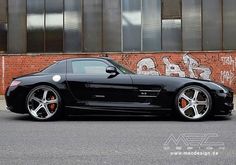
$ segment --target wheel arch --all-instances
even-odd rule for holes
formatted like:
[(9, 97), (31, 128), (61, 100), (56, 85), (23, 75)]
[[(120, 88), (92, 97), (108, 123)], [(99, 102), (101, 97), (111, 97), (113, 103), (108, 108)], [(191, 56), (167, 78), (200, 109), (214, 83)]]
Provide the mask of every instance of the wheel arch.
[(211, 94), (211, 90), (208, 86), (201, 83), (195, 82), (189, 82), (191, 83), (187, 83), (181, 86), (176, 90), (176, 94), (180, 93), (179, 92), (179, 91), (188, 86), (196, 85), (197, 86), (203, 87), (205, 89)]

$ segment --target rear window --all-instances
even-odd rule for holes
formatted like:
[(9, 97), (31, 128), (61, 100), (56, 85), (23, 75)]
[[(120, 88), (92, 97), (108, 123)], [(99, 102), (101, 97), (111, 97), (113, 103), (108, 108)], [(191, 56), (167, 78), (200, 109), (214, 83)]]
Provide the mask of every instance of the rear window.
[(41, 71), (41, 72), (46, 73), (66, 73), (66, 62), (64, 61), (59, 61), (61, 62), (57, 62), (49, 66)]

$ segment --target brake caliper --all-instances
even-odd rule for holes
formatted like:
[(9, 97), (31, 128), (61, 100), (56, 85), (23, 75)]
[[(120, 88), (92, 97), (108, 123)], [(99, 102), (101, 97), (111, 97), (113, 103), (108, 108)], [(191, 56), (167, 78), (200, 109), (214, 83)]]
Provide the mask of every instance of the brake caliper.
[[(49, 103), (49, 108), (51, 112), (55, 111), (56, 107), (56, 104), (54, 103), (50, 104)], [(50, 100), (54, 100), (55, 98), (56, 97), (52, 96), (51, 95)]]
[(181, 101), (180, 105), (181, 103), (181, 108), (182, 108), (186, 107), (188, 102), (183, 98), (182, 97)]

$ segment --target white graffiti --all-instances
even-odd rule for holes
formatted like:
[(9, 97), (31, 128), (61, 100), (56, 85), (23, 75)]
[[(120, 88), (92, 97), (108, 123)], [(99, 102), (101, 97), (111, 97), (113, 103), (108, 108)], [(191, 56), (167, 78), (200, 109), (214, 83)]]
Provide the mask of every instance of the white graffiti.
[(194, 59), (187, 54), (184, 54), (183, 56), (183, 60), (186, 65), (188, 65), (188, 70), (191, 78), (198, 78), (203, 79), (210, 80), (211, 70), (210, 68), (203, 66), (202, 66)]
[(220, 74), (220, 79), (221, 83), (223, 83), (227, 82), (231, 85), (234, 79), (234, 73), (230, 70), (228, 71), (221, 71)]
[(223, 65), (227, 65), (232, 66), (233, 72), (235, 70), (236, 64), (236, 59), (231, 56), (223, 56), (225, 57), (221, 57), (221, 61), (223, 62)]
[(156, 71), (156, 66), (154, 60), (150, 58), (145, 58), (141, 60), (140, 60), (137, 65), (137, 72), (138, 74), (151, 75), (159, 75), (159, 73), (160, 72)]
[[(187, 65), (188, 69), (189, 77), (194, 78), (210, 80), (210, 77), (212, 73), (210, 68), (205, 66), (200, 65), (199, 62), (186, 53), (186, 54), (183, 55), (183, 62)], [(156, 68), (157, 67), (155, 64), (154, 60), (151, 58), (144, 58), (137, 63), (137, 72), (138, 74), (153, 75), (160, 75)], [(176, 64), (170, 62), (169, 57), (163, 57), (163, 62), (165, 65), (165, 75), (170, 76), (175, 76), (184, 77), (187, 75), (185, 71), (181, 70), (180, 66)]]
[(170, 76), (174, 76), (185, 77), (185, 72), (181, 70), (179, 65), (171, 63), (170, 62), (168, 57), (164, 57), (163, 60), (163, 61), (165, 65), (165, 73), (166, 71), (165, 75)]

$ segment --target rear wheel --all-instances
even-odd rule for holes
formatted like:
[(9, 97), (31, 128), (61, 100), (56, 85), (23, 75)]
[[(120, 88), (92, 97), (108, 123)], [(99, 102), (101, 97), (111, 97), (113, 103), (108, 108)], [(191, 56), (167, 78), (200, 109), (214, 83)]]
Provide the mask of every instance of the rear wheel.
[(204, 119), (209, 116), (210, 112), (212, 108), (212, 100), (211, 96), (207, 90), (199, 86), (193, 85), (192, 86), (188, 86), (184, 88), (177, 94), (175, 102), (176, 108), (178, 112), (179, 115), (185, 119), (192, 120), (200, 120)]
[(32, 89), (29, 93), (27, 97), (26, 104), (27, 109), (29, 113), (34, 119), (41, 120), (52, 120), (58, 118), (61, 114), (61, 98), (58, 92), (53, 88), (49, 86), (44, 85), (40, 85)]

